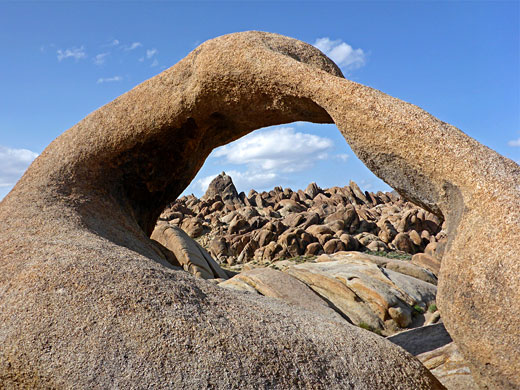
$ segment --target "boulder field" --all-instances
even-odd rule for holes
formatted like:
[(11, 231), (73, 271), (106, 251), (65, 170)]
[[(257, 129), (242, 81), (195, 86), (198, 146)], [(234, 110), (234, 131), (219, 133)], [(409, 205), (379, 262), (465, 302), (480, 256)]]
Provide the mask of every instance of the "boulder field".
[[(404, 258), (417, 254), (413, 260), (429, 266), (437, 276), (439, 270), (442, 251), (447, 241), (442, 220), (434, 214), (426, 211), (392, 193), (379, 193), (362, 192), (354, 181), (344, 187), (335, 187), (323, 190), (313, 182), (304, 190), (293, 191), (289, 188), (276, 187), (272, 190), (259, 193), (252, 189), (247, 196), (243, 193), (238, 194), (230, 176), (222, 173), (211, 182), (205, 195), (200, 199), (192, 195), (181, 197), (167, 207), (159, 218), (159, 225), (164, 226), (164, 222), (173, 227), (180, 228), (205, 248), (218, 263), (235, 266), (252, 261), (267, 262), (299, 256), (315, 256), (324, 253), (330, 254), (340, 251), (361, 250), (375, 252), (401, 252)], [(224, 192), (220, 196), (216, 188), (228, 188), (231, 195)]]
[(376, 335), (326, 315), (264, 297), (227, 290), (172, 266), (160, 245), (150, 239), (160, 214), (190, 183), (212, 149), (232, 141), (260, 127), (296, 121), (335, 123), (354, 151), (371, 170), (406, 198), (446, 221), (447, 242), (439, 275), (438, 302), (446, 328), (468, 362), (478, 386), (494, 390), (520, 387), (519, 297), (520, 167), (419, 108), (343, 78), (337, 66), (311, 45), (273, 33), (247, 32), (223, 36), (204, 43), (178, 63), (91, 114), (50, 143), (0, 205), (0, 383), (7, 388), (283, 388), (438, 389), (443, 387), (414, 356)]

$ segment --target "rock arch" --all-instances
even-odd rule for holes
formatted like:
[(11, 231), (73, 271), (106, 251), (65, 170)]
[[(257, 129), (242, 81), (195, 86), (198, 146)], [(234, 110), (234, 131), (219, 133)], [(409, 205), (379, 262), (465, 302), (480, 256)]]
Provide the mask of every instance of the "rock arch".
[(221, 290), (168, 267), (148, 238), (162, 209), (189, 184), (213, 148), (232, 141), (257, 128), (299, 120), (336, 124), (354, 151), (371, 170), (406, 197), (447, 219), (450, 239), (441, 272), (439, 300), (446, 327), (468, 359), (481, 386), (493, 388), (511, 388), (520, 385), (520, 336), (515, 319), (520, 318), (518, 242), (513, 239), (520, 236), (520, 167), (420, 109), (375, 90), (344, 79), (338, 67), (311, 45), (278, 35), (259, 32), (245, 32), (220, 37), (204, 43), (175, 66), (145, 82), (83, 119), (48, 146), (0, 205), (1, 290), (0, 315), (0, 380), (12, 384), (67, 387), (74, 383), (86, 386), (139, 386), (154, 382), (160, 387), (228, 387), (328, 387), (348, 384), (362, 388), (442, 388), (415, 359), (371, 334), (267, 300), (260, 300)]

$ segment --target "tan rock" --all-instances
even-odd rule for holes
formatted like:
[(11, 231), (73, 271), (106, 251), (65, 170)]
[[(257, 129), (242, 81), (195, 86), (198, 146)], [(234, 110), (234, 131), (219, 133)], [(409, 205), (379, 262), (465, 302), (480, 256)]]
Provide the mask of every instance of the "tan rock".
[(228, 252), (227, 254), (228, 249), (226, 241), (224, 238), (220, 237), (221, 238), (215, 238), (211, 241), (210, 246), (210, 252), (214, 257), (218, 259), (222, 257), (223, 256), (227, 256)]
[(436, 251), (437, 252), (438, 243), (435, 240), (434, 242), (430, 242), (425, 248), (424, 253), (432, 257), (437, 257)]
[(339, 260), (343, 259), (346, 260), (350, 259), (364, 261), (368, 261), (380, 267), (404, 274), (434, 285), (437, 285), (437, 279), (432, 272), (420, 266), (410, 263), (409, 261), (392, 259), (380, 256), (370, 255), (365, 253), (354, 251), (349, 251), (341, 253), (337, 253), (333, 256), (334, 260)]
[(329, 234), (333, 236), (334, 232), (329, 226), (323, 225), (311, 225), (305, 230), (309, 233), (315, 236), (320, 235)]
[(312, 199), (321, 192), (321, 190), (314, 181), (313, 183), (309, 184), (305, 190), (304, 191), (305, 194), (311, 199)]
[(221, 197), (222, 201), (227, 204), (233, 204), (240, 203), (239, 195), (230, 176), (223, 172), (213, 179), (209, 185), (207, 190), (202, 199), (208, 199), (213, 198), (217, 196)]
[[(441, 387), (415, 359), (368, 332), (326, 321), (290, 306), (231, 292), (172, 269), (148, 238), (161, 212), (192, 180), (211, 150), (261, 127), (300, 120), (336, 124), (355, 152), (367, 166), (403, 195), (445, 219), (449, 239), (440, 277), (439, 304), (446, 326), (470, 364), (478, 382), (491, 388), (520, 387), (518, 324), (508, 319), (520, 317), (520, 289), (518, 252), (520, 167), (414, 106), (342, 78), (339, 69), (313, 46), (273, 34), (247, 32), (218, 38), (203, 44), (185, 59), (93, 113), (56, 139), (35, 161), (0, 206), (0, 286), (2, 290), (0, 374), (7, 386), (75, 387), (145, 387), (154, 382), (156, 388), (273, 387), (273, 371), (279, 387), (324, 388), (344, 387), (429, 389)], [(240, 342), (228, 343), (231, 336), (241, 336)]]
[[(257, 290), (245, 281), (239, 278), (235, 277), (219, 283), (217, 284), (221, 287), (226, 288), (231, 290), (244, 291), (252, 293), (259, 294)], [(249, 271), (244, 271), (247, 272), (251, 272)]]
[(328, 241), (334, 238), (335, 237), (331, 234), (319, 234), (315, 236), (317, 237), (319, 243), (324, 247), (327, 242)]
[(305, 255), (317, 255), (323, 252), (323, 248), (321, 244), (319, 242), (315, 242), (307, 245), (305, 249)]
[(393, 331), (394, 327), (384, 322), (389, 318), (393, 318), (397, 326), (408, 326), (411, 322), (412, 306), (419, 305), (426, 307), (435, 300), (436, 289), (434, 285), (400, 273), (389, 270), (382, 271), (380, 267), (361, 255), (349, 255), (350, 252), (330, 256), (324, 255), (318, 258), (316, 263), (305, 263), (294, 266), (287, 271), (333, 303), (339, 310), (355, 324), (365, 323), (376, 329), (389, 333)]
[(282, 299), (284, 301), (293, 305), (299, 306), (313, 313), (317, 313), (328, 319), (332, 319), (343, 323), (343, 318), (334, 311), (330, 306), (303, 283), (286, 273), (269, 268), (259, 268), (252, 270), (243, 272), (229, 280), (219, 284), (224, 288), (238, 280), (248, 285), (264, 296)]
[(368, 246), (371, 242), (376, 241), (382, 242), (381, 241), (378, 237), (373, 234), (365, 232), (363, 232), (354, 236), (357, 240), (362, 246)]
[(283, 222), (286, 226), (291, 227), (295, 227), (299, 225), (305, 221), (305, 217), (303, 214), (299, 213), (292, 213), (288, 214), (284, 217)]
[(240, 234), (244, 233), (248, 231), (250, 227), (249, 223), (242, 217), (238, 215), (234, 217), (234, 218), (230, 223), (228, 229), (228, 234)]
[(420, 266), (411, 263), (407, 261), (397, 260), (389, 260), (382, 266), (385, 268), (406, 275), (411, 276), (415, 278), (434, 285), (437, 285), (437, 279), (434, 273)]
[(353, 251), (357, 250), (359, 246), (359, 242), (352, 235), (348, 234), (341, 234), (340, 239), (345, 245), (345, 250), (349, 251)]
[(388, 244), (388, 243), (393, 242), (392, 241), (398, 233), (390, 221), (387, 220), (382, 218), (377, 224), (380, 229), (379, 233), (378, 234), (379, 238), (384, 242)]
[(412, 322), (412, 313), (409, 307), (402, 305), (394, 307), (390, 307), (388, 310), (390, 317), (396, 322), (399, 327), (404, 328), (408, 327)]
[(344, 230), (345, 225), (343, 221), (344, 220), (337, 220), (327, 224), (327, 225), (334, 233)]
[(350, 180), (349, 186), (352, 191), (358, 200), (365, 204), (369, 202), (366, 197), (364, 193), (361, 191), (359, 187), (355, 182), (351, 181)]
[(411, 230), (408, 234), (410, 239), (412, 242), (412, 243), (418, 247), (421, 245), (422, 241), (422, 239), (418, 232), (415, 230)]
[(389, 249), (387, 245), (383, 242), (379, 240), (376, 240), (372, 241), (365, 247), (369, 250), (375, 252), (389, 251)]
[(394, 247), (398, 250), (408, 253), (412, 254), (415, 253), (415, 248), (413, 243), (409, 236), (405, 233), (398, 233), (394, 239), (392, 243)]
[(447, 390), (478, 390), (479, 388), (472, 377), (470, 367), (468, 363), (460, 352), (455, 343), (451, 342), (443, 347), (417, 355), (417, 357), (441, 382), (445, 386)]
[(185, 270), (197, 276), (207, 279), (218, 277), (228, 279), (227, 273), (214, 261), (209, 253), (196, 242), (189, 237), (184, 231), (177, 227), (175, 227), (163, 222), (158, 224), (152, 233), (151, 238), (170, 250), (174, 254), (176, 259)]
[(188, 218), (183, 220), (181, 227), (190, 237), (195, 238), (196, 238), (202, 235), (204, 231), (203, 224), (204, 221), (202, 219), (195, 217), (191, 218)]
[(439, 274), (441, 263), (439, 260), (432, 256), (424, 253), (416, 253), (412, 258), (411, 262), (432, 272), (436, 276)]
[(304, 211), (304, 207), (300, 204), (290, 199), (281, 199), (277, 204), (275, 208), (275, 212), (276, 210), (281, 216), (285, 216), (289, 214), (290, 213), (298, 213)]
[(344, 243), (339, 239), (334, 238), (329, 240), (328, 240), (323, 247), (323, 250), (328, 254), (336, 253), (337, 252), (346, 250), (346, 247)]

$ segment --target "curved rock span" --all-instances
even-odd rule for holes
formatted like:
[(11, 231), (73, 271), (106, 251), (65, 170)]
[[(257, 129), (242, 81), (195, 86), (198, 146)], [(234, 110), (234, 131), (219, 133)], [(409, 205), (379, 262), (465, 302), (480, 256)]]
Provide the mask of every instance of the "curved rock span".
[(336, 124), (354, 151), (369, 168), (401, 194), (447, 220), (449, 237), (440, 275), (439, 301), (446, 328), (471, 364), (478, 383), (484, 388), (512, 388), (520, 386), (520, 342), (518, 320), (520, 316), (520, 233), (520, 167), (420, 109), (375, 90), (344, 79), (338, 68), (318, 50), (300, 41), (269, 33), (245, 32), (220, 37), (204, 43), (177, 64), (92, 113), (49, 145), (0, 205), (0, 381), (10, 387), (140, 388), (152, 383), (158, 388), (264, 388), (305, 388), (434, 389), (442, 386), (410, 355), (369, 332), (268, 299), (225, 290), (173, 267), (149, 237), (160, 213), (189, 184), (212, 149), (232, 141), (260, 127), (298, 121)]

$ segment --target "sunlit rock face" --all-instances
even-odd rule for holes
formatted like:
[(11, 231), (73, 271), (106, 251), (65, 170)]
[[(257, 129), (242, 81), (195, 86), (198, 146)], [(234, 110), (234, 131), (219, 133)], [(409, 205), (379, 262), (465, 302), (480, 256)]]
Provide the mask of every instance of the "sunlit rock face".
[(191, 181), (213, 148), (230, 142), (258, 128), (295, 121), (335, 123), (358, 156), (375, 173), (404, 196), (447, 220), (449, 239), (440, 274), (439, 301), (447, 329), (470, 364), (480, 386), (492, 388), (520, 387), (520, 355), (518, 321), (520, 317), (519, 246), (519, 166), (414, 106), (344, 79), (336, 66), (317, 49), (300, 41), (269, 33), (247, 32), (228, 35), (206, 42), (174, 66), (94, 112), (56, 139), (36, 160), (0, 206), (0, 346), (0, 382), (9, 387), (143, 388), (153, 383), (156, 388), (295, 388), (432, 389), (443, 387), (415, 358), (375, 335), (324, 316), (264, 298), (229, 291), (173, 268), (149, 238), (160, 213)]

